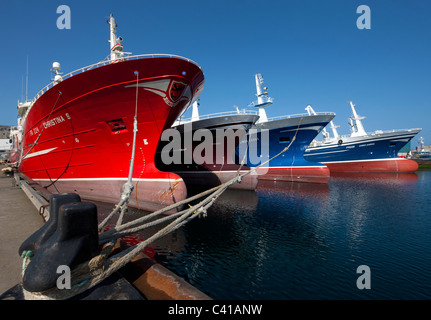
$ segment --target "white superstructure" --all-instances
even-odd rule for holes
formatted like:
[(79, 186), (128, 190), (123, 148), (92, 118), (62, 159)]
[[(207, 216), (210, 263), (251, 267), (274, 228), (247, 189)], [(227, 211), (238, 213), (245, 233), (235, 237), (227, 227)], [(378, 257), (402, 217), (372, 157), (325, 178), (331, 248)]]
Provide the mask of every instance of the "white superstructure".
[(267, 122), (268, 120), (265, 109), (264, 108), (272, 104), (273, 102), (273, 98), (269, 97), (268, 94), (268, 88), (266, 87), (262, 87), (264, 83), (264, 79), (260, 73), (256, 73), (255, 76), (256, 87), (257, 95), (256, 93), (257, 99), (257, 101), (252, 102), (249, 106), (255, 107), (259, 108), (259, 120), (255, 123), (258, 123)]

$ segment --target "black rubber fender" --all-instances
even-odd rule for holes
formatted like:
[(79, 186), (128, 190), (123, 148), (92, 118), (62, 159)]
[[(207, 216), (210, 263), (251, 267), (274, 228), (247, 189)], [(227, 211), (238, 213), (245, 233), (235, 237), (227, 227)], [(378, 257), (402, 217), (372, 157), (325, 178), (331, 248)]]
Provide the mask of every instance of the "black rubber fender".
[(75, 266), (89, 260), (98, 254), (99, 251), (97, 209), (96, 205), (88, 202), (77, 202), (62, 205), (59, 209), (57, 228), (54, 233), (38, 248), (24, 272), (22, 283), (24, 289), (31, 292), (41, 292), (56, 286), (58, 277), (57, 268), (61, 265), (68, 266), (71, 270)]
[(21, 257), (24, 251), (31, 251), (34, 255), (38, 249), (52, 234), (56, 231), (57, 227), (59, 208), (63, 205), (68, 203), (81, 202), (81, 199), (79, 195), (74, 193), (65, 193), (63, 194), (55, 194), (51, 195), (50, 199), (49, 218), (47, 222), (39, 229), (26, 239), (21, 245), (18, 252)]

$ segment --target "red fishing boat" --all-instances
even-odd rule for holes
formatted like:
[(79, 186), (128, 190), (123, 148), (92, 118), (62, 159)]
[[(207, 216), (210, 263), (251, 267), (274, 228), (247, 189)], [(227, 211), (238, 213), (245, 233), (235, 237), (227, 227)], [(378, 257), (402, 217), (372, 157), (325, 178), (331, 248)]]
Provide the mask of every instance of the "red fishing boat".
[(14, 164), (19, 171), (54, 193), (76, 192), (84, 199), (95, 200), (115, 203), (119, 201), (123, 186), (130, 176), (134, 188), (129, 201), (130, 206), (152, 211), (186, 198), (187, 190), (182, 178), (174, 173), (158, 171), (154, 163), (154, 156), (163, 130), (170, 127), (181, 113), (198, 98), (204, 86), (204, 75), (199, 65), (188, 59), (173, 55), (132, 55), (123, 51), (122, 38), (115, 35), (115, 21), (111, 13), (108, 22), (110, 26), (110, 58), (62, 76), (59, 63), (53, 63), (54, 81), (41, 90), (31, 102), (21, 103), (18, 107), (19, 121), (14, 140), (16, 159)]

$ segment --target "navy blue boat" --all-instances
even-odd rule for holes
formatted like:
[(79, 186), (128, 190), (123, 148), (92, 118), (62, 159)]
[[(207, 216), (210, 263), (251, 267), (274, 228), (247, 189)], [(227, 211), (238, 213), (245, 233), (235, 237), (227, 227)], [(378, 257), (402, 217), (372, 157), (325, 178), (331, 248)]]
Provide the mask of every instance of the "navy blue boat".
[[(323, 141), (313, 141), (307, 149), (305, 153), (305, 159), (309, 161), (313, 161), (326, 164), (331, 172), (415, 172), (418, 168), (417, 162), (404, 158), (397, 157), (399, 150), (403, 147), (416, 135), (422, 130), (420, 129), (413, 129), (384, 131), (378, 130), (372, 133), (366, 133), (361, 121), (365, 117), (360, 117), (356, 112), (355, 105), (349, 100), (352, 110), (352, 116), (350, 117), (351, 131), (351, 135), (339, 135), (334, 125), (331, 120), (331, 126), (333, 133), (333, 137), (330, 137), (326, 130), (323, 133)], [(312, 113), (315, 110), (310, 109)]]
[[(335, 113), (322, 113), (311, 115), (305, 114), (284, 116), (272, 118), (267, 118), (265, 108), (273, 103), (273, 99), (268, 96), (267, 88), (262, 88), (263, 79), (260, 73), (255, 75), (257, 95), (258, 100), (250, 105), (259, 109), (259, 119), (252, 127), (245, 138), (241, 142), (236, 151), (236, 160), (238, 164), (245, 158), (245, 165), (251, 167), (255, 167), (274, 157), (275, 158), (256, 170), (260, 180), (276, 180), (298, 182), (327, 183), (330, 176), (329, 170), (325, 164), (307, 161), (304, 157), (304, 153), (308, 146), (328, 123), (335, 117)], [(284, 150), (289, 145), (288, 150), (276, 157), (275, 156)]]

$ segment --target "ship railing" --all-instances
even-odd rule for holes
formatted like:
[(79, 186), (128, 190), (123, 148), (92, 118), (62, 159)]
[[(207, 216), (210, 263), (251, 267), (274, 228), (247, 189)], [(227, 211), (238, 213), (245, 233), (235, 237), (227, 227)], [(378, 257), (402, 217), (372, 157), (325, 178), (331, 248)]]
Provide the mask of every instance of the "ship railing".
[[(200, 115), (198, 119), (199, 120), (212, 118), (219, 117), (234, 115), (247, 115), (245, 114), (254, 115), (258, 115), (258, 111), (253, 110), (241, 109), (243, 110), (234, 111), (230, 111), (214, 113), (210, 114)], [(187, 118), (183, 118), (179, 117), (175, 123), (175, 125), (177, 125), (185, 123), (192, 122), (193, 117)]]
[[(300, 114), (296, 114), (281, 116), (274, 117), (268, 118), (268, 121), (278, 120), (290, 118), (299, 117), (307, 117), (311, 116), (307, 113), (304, 113)], [(335, 115), (335, 113), (333, 112), (316, 112), (316, 115)]]
[(411, 132), (423, 130), (420, 128), (414, 128), (412, 129), (402, 129), (384, 130), (377, 130), (373, 132), (367, 132), (368, 135), (375, 135), (389, 133), (399, 132), (404, 131)]
[[(137, 55), (124, 57), (118, 60), (113, 62), (110, 60), (104, 60), (94, 64), (84, 67), (80, 68), (69, 73), (61, 77), (62, 81), (79, 73), (83, 73), (83, 72), (103, 66), (113, 63), (125, 61), (130, 60), (135, 60), (149, 58), (165, 57), (168, 58), (175, 58), (184, 60), (194, 64), (200, 68), (198, 64), (192, 60), (181, 56), (170, 54), (144, 54), (140, 55)], [(30, 109), (37, 99), (54, 86), (59, 82), (53, 81), (47, 85), (38, 92), (31, 102)]]
[[(411, 129), (401, 129), (383, 130), (378, 130), (371, 132), (366, 132), (367, 135), (371, 136), (375, 136), (380, 134), (393, 133), (405, 131), (407, 132), (411, 132), (417, 134), (416, 130), (417, 131), (421, 131), (423, 129), (419, 128), (415, 128)], [(344, 135), (340, 135), (337, 137), (342, 138), (347, 138), (351, 137), (351, 134), (346, 134)]]

